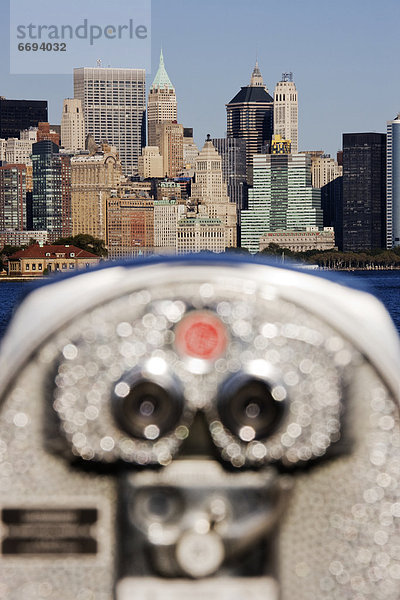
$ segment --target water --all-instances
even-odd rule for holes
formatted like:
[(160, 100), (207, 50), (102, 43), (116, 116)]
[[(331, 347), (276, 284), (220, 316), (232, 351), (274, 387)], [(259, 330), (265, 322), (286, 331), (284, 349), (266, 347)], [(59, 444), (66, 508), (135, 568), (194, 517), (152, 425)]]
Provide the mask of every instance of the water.
[[(390, 314), (400, 334), (400, 270), (393, 271), (356, 271), (349, 274), (345, 273), (340, 274), (342, 280), (351, 282), (353, 280), (357, 284), (363, 285), (373, 293), (383, 302)], [(13, 282), (0, 280), (0, 338), (2, 337), (14, 310), (18, 303), (34, 284), (29, 282)]]

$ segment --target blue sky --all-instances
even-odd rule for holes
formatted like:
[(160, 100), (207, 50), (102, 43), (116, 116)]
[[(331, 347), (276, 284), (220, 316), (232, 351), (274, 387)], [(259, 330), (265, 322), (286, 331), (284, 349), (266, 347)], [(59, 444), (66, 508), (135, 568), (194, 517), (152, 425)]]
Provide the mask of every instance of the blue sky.
[[(342, 132), (361, 131), (385, 131), (387, 120), (391, 119), (400, 111), (399, 42), (400, 2), (395, 0), (338, 0), (331, 2), (324, 0), (249, 0), (152, 0), (152, 73), (147, 77), (150, 84), (157, 68), (160, 45), (163, 47), (167, 71), (176, 88), (178, 103), (178, 120), (187, 127), (193, 127), (197, 143), (201, 145), (207, 133), (217, 137), (225, 135), (226, 123), (225, 105), (249, 79), (257, 54), (264, 80), (271, 92), (284, 71), (292, 71), (299, 94), (299, 149), (322, 149), (333, 154), (341, 147)], [(8, 98), (48, 99), (49, 115), (51, 123), (59, 123), (63, 98), (73, 96), (72, 75), (9, 75), (9, 9), (7, 0), (0, 0), (1, 12), (0, 37), (1, 52), (0, 73), (0, 94)], [(128, 51), (121, 54), (120, 63), (110, 66), (137, 67)], [(92, 17), (99, 19), (110, 3), (97, 0)], [(123, 15), (126, 14), (126, 0), (116, 0), (113, 4), (117, 22), (119, 5), (125, 4)], [(60, 5), (60, 10), (71, 10), (71, 4), (62, 0), (52, 0)], [(90, 66), (83, 55), (80, 66)], [(107, 65), (108, 57), (103, 56), (103, 64)]]

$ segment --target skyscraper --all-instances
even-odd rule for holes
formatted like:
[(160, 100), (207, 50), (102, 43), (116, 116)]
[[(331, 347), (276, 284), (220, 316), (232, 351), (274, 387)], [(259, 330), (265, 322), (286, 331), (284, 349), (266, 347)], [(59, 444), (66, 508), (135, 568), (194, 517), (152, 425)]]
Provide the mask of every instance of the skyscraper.
[(343, 135), (343, 250), (354, 251), (386, 247), (386, 135), (379, 133), (349, 133)]
[(59, 152), (59, 147), (50, 140), (45, 140), (33, 144), (32, 151), (33, 177), (32, 216), (34, 230), (47, 230), (49, 233), (49, 240), (54, 241), (62, 235), (62, 193), (61, 160)]
[(64, 99), (61, 123), (61, 143), (66, 150), (74, 152), (85, 148), (85, 125), (81, 100), (68, 98), (69, 99)]
[(232, 138), (243, 138), (246, 143), (246, 157), (247, 179), (248, 184), (252, 185), (252, 159), (253, 155), (261, 152), (270, 145), (273, 131), (273, 100), (264, 84), (262, 76), (257, 61), (251, 77), (250, 86), (244, 86), (226, 106), (227, 112), (227, 137)]
[(161, 50), (159, 66), (155, 77), (149, 92), (147, 109), (148, 135), (147, 145), (152, 146), (157, 146), (157, 138), (156, 125), (168, 121), (177, 121), (177, 103), (175, 90), (167, 73), (165, 68), (163, 54)]
[(341, 165), (328, 154), (324, 154), (322, 150), (308, 153), (311, 157), (311, 165), (312, 183), (313, 187), (321, 189), (321, 204), (323, 212), (323, 223), (324, 227), (333, 227), (335, 232), (335, 243), (341, 251), (343, 247), (343, 202), (342, 197), (343, 169)]
[(22, 164), (9, 164), (0, 167), (0, 230), (22, 230), (26, 228), (26, 166)]
[(115, 147), (104, 144), (101, 150), (92, 155), (79, 155), (71, 158), (71, 218), (73, 235), (84, 233), (106, 240), (106, 220), (107, 200), (116, 191), (121, 178), (121, 167)]
[(236, 208), (236, 204), (230, 201), (227, 192), (227, 186), (223, 179), (221, 158), (214, 146), (212, 141), (208, 135), (204, 145), (195, 162), (195, 181), (192, 185), (191, 194), (191, 201), (200, 206), (199, 211), (214, 219), (219, 219), (225, 227), (226, 235), (226, 247), (236, 247), (237, 243), (237, 232), (236, 227), (237, 223)]
[(132, 257), (140, 255), (146, 255), (154, 252), (154, 201), (146, 195), (139, 195), (134, 197), (114, 198), (107, 199), (107, 243), (109, 250), (109, 258), (114, 259)]
[(39, 122), (46, 122), (48, 118), (47, 113), (47, 101), (27, 100), (18, 100), (6, 99), (0, 96), (0, 138), (7, 139), (11, 137), (20, 138), (20, 131), (28, 128), (32, 126), (37, 127)]
[(274, 134), (279, 135), (286, 140), (290, 140), (291, 144), (291, 152), (295, 155), (298, 151), (298, 99), (296, 87), (293, 81), (293, 73), (282, 73), (282, 80), (276, 84), (274, 95)]
[(311, 182), (311, 158), (304, 154), (269, 154), (254, 156), (254, 186), (249, 192), (249, 209), (242, 211), (241, 238), (241, 246), (247, 248), (253, 253), (259, 252), (260, 239), (266, 232), (281, 231), (306, 231), (307, 227), (322, 228), (323, 220), (320, 190), (312, 187)]
[(387, 191), (387, 248), (391, 248), (396, 246), (400, 246), (400, 114), (393, 120), (387, 122), (387, 183), (386, 187)]
[(178, 176), (183, 167), (183, 126), (177, 122), (165, 121), (164, 122), (156, 124), (156, 146), (158, 146), (161, 155), (163, 159), (163, 175), (172, 178)]
[(238, 211), (238, 223), (239, 225), (240, 211), (247, 208), (246, 164), (246, 143), (244, 139), (234, 138), (213, 138), (212, 142), (221, 157), (222, 165), (223, 180), (227, 185), (227, 190), (230, 201), (235, 203)]
[(97, 144), (106, 141), (117, 148), (123, 168), (124, 173), (129, 176), (137, 174), (139, 157), (142, 149), (145, 145), (145, 69), (104, 68), (100, 67), (92, 68), (74, 68), (74, 97), (82, 101), (85, 123), (85, 135), (92, 135)]

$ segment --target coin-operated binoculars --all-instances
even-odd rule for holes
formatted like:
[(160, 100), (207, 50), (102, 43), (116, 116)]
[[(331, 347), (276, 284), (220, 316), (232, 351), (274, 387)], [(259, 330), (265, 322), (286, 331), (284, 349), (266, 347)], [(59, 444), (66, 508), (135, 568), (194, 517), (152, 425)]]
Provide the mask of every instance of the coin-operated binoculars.
[(400, 508), (399, 345), (396, 333), (383, 307), (372, 296), (303, 272), (244, 261), (201, 256), (110, 267), (59, 280), (38, 288), (22, 303), (5, 338), (0, 359), (0, 600), (63, 600), (217, 600), (398, 600), (400, 596)]

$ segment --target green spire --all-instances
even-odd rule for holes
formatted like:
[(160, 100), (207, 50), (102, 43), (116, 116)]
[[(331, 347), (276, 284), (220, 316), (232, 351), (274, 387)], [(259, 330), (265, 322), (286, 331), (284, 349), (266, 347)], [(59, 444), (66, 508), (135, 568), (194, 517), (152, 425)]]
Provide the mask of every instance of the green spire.
[(162, 49), (161, 49), (159, 66), (153, 82), (150, 89), (164, 89), (162, 88), (174, 89), (172, 84), (166, 71), (164, 64), (164, 59)]

